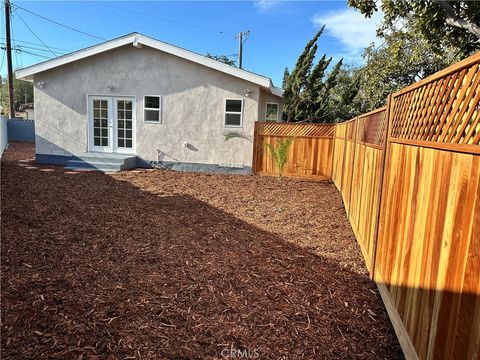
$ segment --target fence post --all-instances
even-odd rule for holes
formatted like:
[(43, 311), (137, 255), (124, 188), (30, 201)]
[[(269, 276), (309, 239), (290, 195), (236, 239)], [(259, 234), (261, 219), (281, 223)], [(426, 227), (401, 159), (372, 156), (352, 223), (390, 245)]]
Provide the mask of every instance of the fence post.
[[(347, 216), (350, 221), (351, 196), (353, 184), (353, 176), (355, 167), (356, 147), (357, 132), (359, 120), (359, 117), (357, 116), (354, 122), (354, 127), (353, 148), (353, 155), (352, 155), (350, 176), (351, 180), (350, 183), (350, 187), (348, 197), (348, 203)], [(346, 135), (346, 140), (344, 141), (347, 141), (347, 137)]]
[(252, 149), (253, 153), (252, 160), (252, 172), (253, 174), (257, 174), (258, 168), (257, 170), (258, 152), (257, 146), (258, 126), (258, 122), (257, 120), (254, 124), (254, 129), (253, 144)]
[(330, 177), (334, 183), (337, 177), (337, 173), (335, 167), (335, 144), (337, 140), (337, 124), (334, 124), (333, 127), (333, 134), (332, 153), (332, 173), (330, 176)]
[(393, 119), (393, 99), (392, 94), (389, 94), (387, 98), (386, 112), (385, 121), (385, 130), (382, 154), (379, 183), (377, 195), (377, 206), (375, 218), (375, 224), (373, 240), (373, 249), (371, 271), (370, 276), (373, 281), (375, 281), (376, 263), (377, 250), (379, 233), (382, 202), (384, 199), (383, 195), (384, 191), (384, 182), (387, 164), (387, 153), (389, 148), (388, 143), (390, 135), (391, 128), (391, 124)]
[[(346, 130), (347, 128), (344, 124), (344, 129), (345, 127), (343, 142), (344, 140), (344, 146), (342, 160), (342, 168), (340, 185), (340, 189), (339, 189), (342, 195), (342, 199), (343, 197), (344, 180), (345, 168), (345, 161), (346, 155), (345, 157), (346, 152), (347, 134)], [(346, 206), (345, 209), (347, 212)]]

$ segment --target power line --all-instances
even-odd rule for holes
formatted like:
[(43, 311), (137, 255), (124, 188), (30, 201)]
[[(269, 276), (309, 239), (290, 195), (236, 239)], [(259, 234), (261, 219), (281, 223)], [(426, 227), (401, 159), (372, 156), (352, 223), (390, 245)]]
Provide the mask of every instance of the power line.
[(38, 54), (33, 52), (28, 51), (19, 49), (18, 51), (22, 52), (23, 53), (29, 54), (29, 55), (41, 57), (49, 60), (53, 58), (46, 56), (42, 54)]
[[(39, 46), (44, 46), (44, 45), (32, 42), (21, 40), (13, 39), (12, 37), (12, 41), (14, 41), (17, 43), (22, 43)], [(70, 50), (54, 47), (50, 45), (48, 47), (52, 49), (61, 51), (62, 52), (72, 52), (72, 50)], [(1, 40), (5, 40), (5, 37), (0, 37)]]
[[(17, 46), (18, 47), (13, 48), (12, 46), (12, 50), (19, 53), (24, 53), (41, 57), (45, 59), (52, 59), (52, 57), (51, 56), (47, 56), (44, 54), (39, 54), (31, 51), (25, 50)], [(3, 50), (7, 48), (6, 47), (2, 45), (0, 48), (1, 49)]]
[(28, 29), (43, 45), (56, 57), (57, 55), (38, 37), (23, 19), (14, 8), (15, 15), (16, 14), (23, 23)]
[[(24, 45), (14, 44), (16, 43), (12, 42), (12, 50), (14, 50), (17, 52), (21, 51), (23, 52), (28, 51), (32, 52), (33, 51), (37, 52), (37, 55), (47, 56), (43, 53), (38, 53), (39, 51), (42, 52), (48, 52), (48, 50), (36, 47), (32, 47)], [(6, 45), (3, 43), (1, 43), (1, 46), (3, 47)], [(20, 63), (20, 67), (22, 67), (23, 66), (21, 60)], [(48, 57), (51, 58), (53, 58), (49, 55)], [(65, 54), (60, 54), (63, 55)]]
[[(30, 46), (16, 43), (16, 46), (19, 48), (24, 48), (32, 50), (45, 52), (49, 52), (49, 50), (39, 47)], [(65, 54), (67, 52), (61, 52), (61, 55)], [(15, 43), (14, 41), (11, 42)], [(4, 45), (3, 42), (2, 45)]]
[(171, 22), (176, 23), (187, 26), (212, 32), (218, 33), (224, 35), (234, 36), (235, 37), (236, 35), (223, 31), (199, 25), (189, 23), (177, 20), (161, 17), (154, 15), (133, 10), (129, 10), (124, 8), (114, 6), (101, 3), (96, 3), (94, 4), (98, 5), (115, 9), (130, 13), (131, 15), (131, 13), (139, 15), (146, 16), (157, 19)]
[(17, 5), (15, 5), (15, 9), (20, 9), (33, 15), (38, 17), (55, 24), (76, 32), (104, 41), (108, 40), (107, 39), (91, 34), (64, 24), (58, 22), (54, 20), (50, 19), (31, 11)]

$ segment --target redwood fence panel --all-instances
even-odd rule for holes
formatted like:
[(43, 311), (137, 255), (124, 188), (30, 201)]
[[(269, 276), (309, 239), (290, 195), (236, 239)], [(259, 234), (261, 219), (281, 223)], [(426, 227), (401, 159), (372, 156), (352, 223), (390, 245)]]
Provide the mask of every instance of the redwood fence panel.
[(284, 169), (284, 175), (287, 176), (326, 179), (331, 177), (332, 173), (333, 140), (334, 132), (334, 124), (290, 123), (264, 122), (258, 122), (255, 124), (254, 147), (253, 170), (255, 174), (270, 175), (276, 175), (277, 171), (274, 160), (266, 149), (266, 144), (276, 145), (279, 141), (284, 140), (291, 136), (293, 140), (289, 150), (288, 159)]
[(339, 124), (335, 126), (335, 132), (333, 154), (332, 176), (332, 180), (339, 190), (342, 186), (343, 170), (343, 164), (345, 152), (345, 148), (346, 124)]
[(420, 359), (480, 359), (480, 123), (479, 90), (480, 72), (480, 53), (471, 57), (392, 95), (390, 104), (390, 133), (388, 140), (376, 256), (375, 277), (386, 305), (400, 338), (405, 338), (405, 348), (411, 348)]
[[(390, 96), (386, 106), (341, 124), (317, 128), (310, 124), (268, 125), (256, 124), (256, 143), (271, 142), (296, 134), (299, 138), (289, 154), (291, 158), (286, 175), (302, 175), (321, 174), (330, 177), (341, 193), (347, 214), (371, 275), (376, 282), (405, 355), (409, 359), (480, 359), (480, 52)], [(255, 150), (255, 167), (259, 173), (272, 173), (275, 169), (264, 153)], [(313, 145), (314, 139), (328, 144), (323, 147)], [(322, 165), (309, 172), (304, 169), (318, 163)], [(327, 165), (318, 158), (324, 158), (332, 164)]]
[(336, 125), (332, 178), (342, 195), (347, 213), (369, 270), (377, 284), (406, 357), (414, 359), (480, 359), (480, 89), (480, 53), (471, 57), (390, 96), (386, 107), (361, 116), (351, 123), (356, 123), (356, 136), (353, 141), (345, 124)]
[(382, 167), (383, 149), (387, 119), (387, 111), (386, 106), (366, 114), (362, 115), (357, 118), (356, 136), (354, 145), (354, 158), (352, 164), (353, 169), (350, 190), (349, 207), (346, 207), (351, 225), (361, 249), (368, 269), (370, 272), (373, 261), (374, 251), (374, 242), (375, 232), (378, 220), (379, 196)]

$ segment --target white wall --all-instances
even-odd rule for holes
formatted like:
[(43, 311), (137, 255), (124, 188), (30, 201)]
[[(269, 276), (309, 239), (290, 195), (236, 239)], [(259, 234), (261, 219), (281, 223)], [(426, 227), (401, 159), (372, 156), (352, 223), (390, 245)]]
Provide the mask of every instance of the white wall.
[[(164, 160), (217, 165), (221, 163), (241, 163), (250, 167), (252, 159), (252, 144), (242, 140), (236, 139), (225, 142), (222, 133), (230, 129), (224, 127), (224, 98), (238, 98), (244, 100), (243, 124), (241, 131), (253, 136), (254, 122), (259, 119), (259, 103), (263, 90), (254, 84), (168, 54), (146, 47), (139, 49), (130, 45), (35, 75), (34, 83), (43, 82), (44, 88), (35, 87), (36, 152), (40, 154), (55, 155), (79, 154), (87, 150), (87, 95), (136, 96), (136, 123), (137, 141), (136, 154), (144, 160), (157, 160), (157, 149), (168, 155)], [(143, 118), (143, 95), (162, 95), (162, 124), (144, 123)], [(191, 148), (183, 147), (184, 142), (191, 143)], [(249, 97), (244, 96), (247, 88), (251, 90)], [(113, 91), (107, 88), (107, 84), (113, 84)]]
[(0, 158), (3, 154), (3, 152), (6, 147), (8, 143), (7, 121), (7, 120), (3, 115), (2, 117), (0, 114)]

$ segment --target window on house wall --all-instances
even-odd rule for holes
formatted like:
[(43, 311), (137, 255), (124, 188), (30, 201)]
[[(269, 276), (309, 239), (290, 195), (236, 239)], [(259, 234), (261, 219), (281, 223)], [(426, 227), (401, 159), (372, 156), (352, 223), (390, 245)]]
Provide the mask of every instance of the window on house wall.
[(230, 127), (242, 127), (243, 99), (226, 99), (225, 104), (225, 126)]
[(159, 96), (145, 96), (144, 99), (144, 121), (147, 122), (160, 123), (161, 121), (161, 97)]
[(265, 120), (268, 121), (279, 121), (279, 104), (277, 103), (273, 103), (267, 102), (266, 105), (266, 111)]

